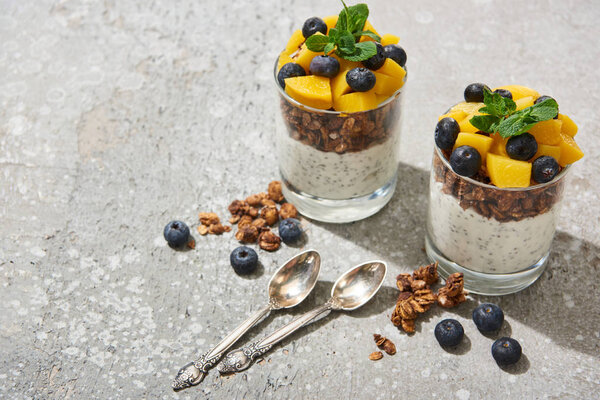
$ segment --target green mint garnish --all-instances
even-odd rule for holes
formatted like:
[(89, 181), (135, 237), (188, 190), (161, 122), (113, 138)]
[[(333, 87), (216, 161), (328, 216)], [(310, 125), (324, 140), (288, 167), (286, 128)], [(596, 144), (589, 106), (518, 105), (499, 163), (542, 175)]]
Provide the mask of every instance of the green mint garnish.
[(525, 133), (534, 125), (539, 122), (552, 119), (558, 112), (558, 105), (554, 99), (548, 99), (516, 112), (516, 103), (511, 99), (505, 98), (484, 88), (484, 104), (486, 105), (478, 110), (485, 115), (477, 115), (470, 119), (470, 123), (479, 130), (489, 133), (498, 133), (504, 138), (515, 136)]
[(342, 58), (351, 61), (361, 61), (366, 60), (377, 54), (377, 49), (375, 43), (370, 41), (362, 42), (358, 42), (361, 36), (367, 36), (379, 42), (381, 39), (378, 35), (368, 30), (363, 32), (363, 29), (369, 14), (368, 8), (366, 4), (359, 4), (349, 7), (342, 0), (343, 8), (339, 15), (335, 28), (331, 28), (328, 35), (312, 35), (306, 41), (306, 45), (309, 50), (316, 52), (324, 52), (326, 55), (335, 50), (335, 54)]

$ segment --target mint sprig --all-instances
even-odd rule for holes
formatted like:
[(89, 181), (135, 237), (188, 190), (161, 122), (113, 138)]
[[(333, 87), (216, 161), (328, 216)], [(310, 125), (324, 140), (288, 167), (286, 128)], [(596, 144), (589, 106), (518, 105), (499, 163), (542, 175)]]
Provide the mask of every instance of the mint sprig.
[(547, 99), (522, 110), (516, 111), (516, 103), (511, 99), (502, 97), (497, 93), (493, 93), (484, 87), (484, 104), (486, 105), (478, 110), (485, 115), (474, 116), (469, 122), (475, 127), (481, 131), (489, 133), (498, 133), (504, 138), (515, 136), (525, 133), (536, 123), (554, 118), (558, 112), (558, 105), (554, 99)]
[(335, 27), (330, 29), (328, 35), (315, 34), (306, 39), (306, 45), (309, 50), (316, 52), (323, 52), (327, 55), (333, 51), (340, 57), (350, 61), (361, 61), (366, 60), (377, 54), (377, 49), (375, 43), (370, 41), (362, 42), (358, 42), (361, 36), (367, 36), (379, 42), (381, 38), (373, 32), (368, 30), (364, 31), (363, 29), (369, 14), (368, 6), (362, 3), (349, 7), (341, 0), (344, 7), (340, 13)]

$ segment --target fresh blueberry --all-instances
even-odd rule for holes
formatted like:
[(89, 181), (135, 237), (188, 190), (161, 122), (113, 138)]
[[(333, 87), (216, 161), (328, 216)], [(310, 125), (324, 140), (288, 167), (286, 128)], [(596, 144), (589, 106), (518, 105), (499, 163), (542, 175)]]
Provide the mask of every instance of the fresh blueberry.
[(500, 96), (506, 98), (511, 99), (513, 98), (512, 94), (509, 90), (503, 89), (497, 89), (493, 92), (499, 94)]
[(383, 46), (379, 43), (375, 42), (377, 51), (375, 55), (366, 60), (362, 61), (363, 66), (371, 70), (376, 70), (382, 67), (385, 61), (386, 57)]
[(279, 224), (279, 235), (285, 244), (292, 244), (296, 242), (301, 238), (303, 231), (300, 224), (300, 221), (294, 218), (289, 218), (282, 220)]
[(450, 117), (447, 117), (440, 120), (437, 124), (435, 130), (435, 142), (438, 147), (443, 150), (448, 150), (452, 149), (454, 145), (458, 135), (460, 131), (459, 125), (455, 119)]
[(498, 305), (490, 303), (482, 303), (473, 310), (472, 317), (475, 324), (481, 332), (494, 332), (500, 329), (504, 320), (504, 313)]
[(233, 250), (230, 256), (230, 261), (231, 265), (236, 273), (242, 275), (249, 274), (255, 271), (258, 264), (258, 258), (257, 254), (253, 249), (246, 246), (240, 246)]
[[(546, 95), (542, 95), (544, 96), (541, 96), (534, 101), (534, 104), (537, 104), (549, 99), (556, 100), (551, 97)], [(553, 119), (557, 119), (558, 117), (558, 112), (557, 110), (557, 115), (553, 117), (555, 118)]]
[(339, 61), (332, 57), (325, 55), (314, 56), (309, 66), (310, 74), (332, 78), (338, 74), (340, 67)]
[(460, 322), (454, 319), (445, 319), (438, 323), (435, 328), (434, 333), (437, 340), (441, 346), (455, 346), (459, 344), (462, 340), (464, 335), (464, 331), (463, 327)]
[(481, 167), (482, 161), (480, 153), (474, 148), (467, 145), (456, 147), (450, 157), (450, 164), (454, 172), (462, 176), (471, 177), (477, 173)]
[(304, 22), (302, 29), (302, 33), (304, 38), (308, 38), (318, 32), (320, 32), (325, 35), (327, 32), (327, 26), (325, 22), (321, 18), (315, 17), (311, 17)]
[(538, 147), (537, 143), (534, 136), (529, 133), (523, 133), (523, 134), (516, 136), (511, 137), (506, 144), (506, 151), (510, 158), (518, 160), (525, 161), (530, 159), (536, 154)]
[(484, 102), (484, 88), (491, 91), (489, 87), (482, 83), (472, 83), (466, 87), (464, 93), (464, 97), (466, 102)]
[(404, 68), (407, 60), (407, 54), (403, 48), (395, 44), (390, 44), (385, 46), (384, 47), (384, 53), (386, 58), (390, 58)]
[(346, 77), (346, 81), (351, 88), (355, 91), (360, 92), (365, 92), (373, 88), (376, 82), (376, 78), (374, 74), (369, 70), (365, 68), (354, 68), (347, 72)]
[(277, 79), (281, 87), (285, 89), (285, 79), (287, 78), (300, 76), (304, 76), (307, 74), (301, 65), (291, 62), (283, 65), (277, 75)]
[(188, 243), (190, 235), (190, 231), (188, 226), (182, 221), (175, 220), (170, 222), (165, 226), (163, 234), (165, 239), (171, 247), (177, 248), (182, 246)]
[(533, 162), (532, 167), (532, 176), (535, 181), (539, 183), (545, 183), (550, 181), (558, 174), (559, 170), (559, 165), (557, 161), (553, 157), (549, 156), (540, 156)]
[(522, 354), (522, 350), (521, 346), (517, 340), (510, 338), (506, 337), (502, 337), (494, 342), (492, 346), (492, 355), (494, 359), (499, 366), (506, 366), (514, 364), (518, 362)]

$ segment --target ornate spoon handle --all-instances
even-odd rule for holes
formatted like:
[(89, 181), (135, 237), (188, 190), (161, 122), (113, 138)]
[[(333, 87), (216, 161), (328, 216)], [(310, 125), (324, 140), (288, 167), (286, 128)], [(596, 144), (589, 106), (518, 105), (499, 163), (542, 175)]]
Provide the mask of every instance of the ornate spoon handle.
[(249, 344), (243, 347), (228, 353), (218, 365), (217, 368), (221, 373), (230, 373), (243, 371), (249, 367), (254, 360), (268, 351), (277, 343), (302, 327), (314, 321), (322, 314), (327, 313), (333, 309), (339, 309), (339, 307), (332, 298), (328, 302), (306, 313), (280, 328), (264, 338)]
[(257, 311), (230, 333), (211, 350), (203, 354), (197, 359), (187, 364), (180, 369), (173, 381), (172, 386), (173, 390), (179, 390), (199, 384), (203, 379), (209, 369), (213, 367), (230, 347), (252, 327), (269, 314), (272, 309), (277, 307), (272, 301), (267, 306)]

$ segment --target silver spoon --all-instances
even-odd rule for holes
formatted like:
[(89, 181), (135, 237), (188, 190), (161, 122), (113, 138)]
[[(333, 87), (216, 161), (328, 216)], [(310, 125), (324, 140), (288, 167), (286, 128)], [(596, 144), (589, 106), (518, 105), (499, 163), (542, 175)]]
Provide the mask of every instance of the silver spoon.
[(255, 359), (264, 354), (280, 341), (302, 327), (314, 321), (320, 316), (333, 310), (342, 310), (349, 311), (357, 309), (369, 301), (377, 292), (381, 286), (386, 275), (387, 268), (385, 263), (381, 261), (372, 261), (357, 266), (340, 276), (334, 284), (331, 293), (331, 298), (324, 304), (295, 319), (261, 340), (249, 344), (241, 348), (228, 353), (218, 365), (217, 369), (222, 373), (240, 372), (248, 368)]
[(318, 279), (320, 271), (320, 254), (314, 250), (307, 250), (290, 259), (275, 272), (268, 285), (268, 292), (269, 300), (267, 305), (255, 313), (229, 334), (211, 350), (201, 355), (198, 359), (187, 364), (180, 369), (172, 383), (172, 388), (176, 391), (199, 384), (207, 373), (231, 346), (245, 333), (273, 310), (293, 307), (303, 301), (313, 289)]

